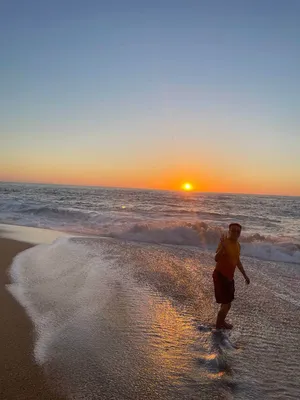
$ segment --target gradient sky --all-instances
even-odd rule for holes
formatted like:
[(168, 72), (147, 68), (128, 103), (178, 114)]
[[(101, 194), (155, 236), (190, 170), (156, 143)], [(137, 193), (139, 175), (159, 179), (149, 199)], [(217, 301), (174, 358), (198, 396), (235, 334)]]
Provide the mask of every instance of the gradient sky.
[(300, 195), (300, 0), (202, 0), (101, 1), (77, 0), (43, 1), (3, 0), (0, 4), (0, 180), (177, 189), (183, 181), (191, 181), (197, 190)]

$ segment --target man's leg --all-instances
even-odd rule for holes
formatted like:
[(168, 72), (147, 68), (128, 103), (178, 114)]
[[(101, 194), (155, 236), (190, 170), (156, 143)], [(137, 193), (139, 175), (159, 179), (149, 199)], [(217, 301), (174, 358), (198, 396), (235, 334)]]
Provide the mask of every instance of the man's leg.
[(229, 329), (231, 326), (231, 325), (226, 323), (225, 320), (226, 317), (231, 307), (231, 303), (227, 303), (229, 304), (221, 304), (221, 306), (217, 317), (216, 328), (219, 329), (223, 328), (227, 326)]

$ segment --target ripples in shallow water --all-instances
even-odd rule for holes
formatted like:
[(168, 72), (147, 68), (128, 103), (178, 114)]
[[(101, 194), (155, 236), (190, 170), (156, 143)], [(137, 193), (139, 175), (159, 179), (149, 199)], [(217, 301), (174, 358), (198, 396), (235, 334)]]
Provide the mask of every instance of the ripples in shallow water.
[(112, 240), (78, 239), (71, 241), (64, 239), (53, 244), (35, 247), (17, 257), (12, 268), (14, 284), (9, 286), (12, 292), (27, 309), (35, 325), (38, 335), (35, 350), (35, 357), (45, 370), (54, 388), (74, 399), (220, 399), (299, 399), (299, 345), (300, 341), (297, 284), (300, 274), (296, 267), (257, 262), (249, 259), (244, 263), (252, 279), (251, 287), (245, 288), (237, 276), (237, 298), (230, 313), (236, 327), (225, 335), (211, 329), (217, 309), (214, 303), (211, 277), (213, 257), (196, 249), (179, 248), (126, 243)]

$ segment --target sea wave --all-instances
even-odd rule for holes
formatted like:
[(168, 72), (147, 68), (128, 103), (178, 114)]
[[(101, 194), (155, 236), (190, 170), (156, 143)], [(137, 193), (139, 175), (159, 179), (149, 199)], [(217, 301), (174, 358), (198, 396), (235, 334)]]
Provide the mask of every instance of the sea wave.
[[(169, 227), (152, 227), (147, 224), (137, 224), (125, 231), (117, 232), (110, 232), (110, 236), (127, 240), (160, 244), (181, 245), (201, 247), (208, 250), (215, 250), (221, 236), (224, 231), (222, 227), (212, 226), (203, 222), (194, 224), (187, 223), (187, 224)], [(258, 234), (243, 234), (241, 241), (242, 255), (246, 256), (255, 257), (264, 260), (294, 263), (300, 263), (300, 243), (293, 242), (292, 239), (281, 237), (283, 238), (262, 235)]]
[[(164, 212), (160, 214), (147, 212), (142, 213), (111, 203), (109, 209), (98, 205), (98, 210), (92, 208), (64, 207), (53, 203), (49, 205), (32, 201), (23, 202), (17, 199), (8, 202), (1, 204), (0, 222), (4, 223), (60, 230), (78, 234), (106, 236), (132, 241), (161, 244), (199, 247), (205, 250), (214, 251), (227, 225), (227, 219), (234, 220), (230, 215), (223, 215), (223, 224), (220, 222), (222, 215), (217, 213), (209, 213), (182, 218), (173, 214), (167, 217)], [(295, 263), (300, 264), (300, 241), (295, 237), (283, 237), (258, 233), (246, 229), (241, 233), (242, 255), (272, 261)], [(275, 222), (266, 219), (263, 225), (267, 227)], [(196, 218), (203, 221), (194, 222)]]
[(29, 207), (21, 211), (25, 214), (31, 214), (39, 216), (40, 215), (47, 217), (56, 216), (58, 216), (70, 218), (83, 218), (95, 214), (93, 211), (86, 210), (82, 210), (74, 208), (53, 207), (49, 206), (42, 206), (38, 207)]

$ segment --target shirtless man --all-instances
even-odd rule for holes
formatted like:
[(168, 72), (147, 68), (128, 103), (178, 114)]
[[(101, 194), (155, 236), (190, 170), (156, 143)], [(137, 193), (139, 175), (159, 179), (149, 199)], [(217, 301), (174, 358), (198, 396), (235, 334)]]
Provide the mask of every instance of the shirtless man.
[(217, 249), (215, 257), (216, 265), (213, 275), (216, 302), (221, 305), (217, 318), (216, 325), (216, 329), (232, 329), (233, 326), (225, 321), (227, 315), (231, 307), (231, 303), (234, 299), (235, 286), (234, 283), (234, 273), (237, 266), (244, 277), (247, 284), (249, 284), (250, 280), (247, 275), (240, 260), (240, 245), (238, 241), (242, 228), (240, 224), (236, 223), (231, 223), (229, 226), (229, 231), (228, 235), (221, 238), (220, 243)]

